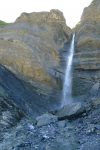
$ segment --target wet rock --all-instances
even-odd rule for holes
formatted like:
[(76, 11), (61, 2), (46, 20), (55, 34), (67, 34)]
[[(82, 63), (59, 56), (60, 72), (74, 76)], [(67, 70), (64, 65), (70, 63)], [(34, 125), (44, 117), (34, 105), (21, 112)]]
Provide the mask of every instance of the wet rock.
[(66, 105), (64, 107), (59, 110), (58, 111), (56, 114), (60, 120), (61, 119), (62, 119), (74, 117), (79, 115), (85, 111), (85, 110), (81, 103), (74, 103)]
[(36, 118), (37, 124), (38, 127), (50, 124), (51, 123), (53, 123), (57, 121), (57, 116), (47, 113), (48, 114), (43, 114), (43, 115)]

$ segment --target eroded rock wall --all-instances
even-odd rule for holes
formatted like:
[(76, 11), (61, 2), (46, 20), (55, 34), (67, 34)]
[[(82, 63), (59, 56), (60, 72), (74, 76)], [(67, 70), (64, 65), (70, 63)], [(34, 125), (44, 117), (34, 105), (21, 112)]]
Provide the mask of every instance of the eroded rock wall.
[[(59, 95), (61, 90), (60, 79), (61, 73), (57, 70), (61, 69), (61, 57), (60, 52), (63, 48), (66, 43), (68, 43), (71, 37), (71, 30), (66, 24), (63, 14), (58, 10), (52, 10), (49, 12), (29, 13), (22, 13), (20, 17), (16, 19), (16, 22), (8, 25), (4, 27), (0, 27), (0, 63), (5, 69), (0, 68), (1, 76), (1, 81), (0, 83), (2, 88), (5, 89), (2, 85), (3, 84), (8, 87), (8, 91), (6, 91), (10, 97), (12, 96), (15, 103), (16, 103), (23, 108), (25, 108), (25, 112), (29, 113), (29, 109), (31, 114), (34, 112), (42, 112), (48, 110), (48, 106), (52, 107), (51, 103), (55, 102), (55, 100), (59, 98)], [(16, 75), (16, 78), (11, 76), (10, 72), (6, 71), (6, 68)], [(11, 80), (10, 77), (12, 78), (12, 82), (10, 86)], [(25, 81), (25, 84), (22, 82)], [(7, 75), (9, 78), (8, 80)], [(15, 80), (15, 85), (14, 83)], [(9, 93), (10, 90), (10, 95)]]
[(94, 84), (100, 81), (100, 1), (98, 0), (94, 0), (91, 4), (91, 5), (85, 8), (82, 15), (80, 23), (76, 26), (76, 47), (74, 61), (74, 77), (73, 82), (74, 80), (73, 87), (75, 96), (76, 95), (83, 95), (89, 92), (89, 91)]

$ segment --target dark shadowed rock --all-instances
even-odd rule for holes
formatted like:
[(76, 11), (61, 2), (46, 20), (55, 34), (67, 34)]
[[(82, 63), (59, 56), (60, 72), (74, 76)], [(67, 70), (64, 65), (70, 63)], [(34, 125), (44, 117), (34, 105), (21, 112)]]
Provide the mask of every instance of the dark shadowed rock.
[(21, 110), (15, 105), (14, 104), (11, 100), (12, 99), (5, 98), (1, 96), (0, 97), (0, 136), (1, 134), (0, 139), (1, 142), (3, 140), (4, 132), (10, 129), (11, 128), (12, 128), (17, 125), (17, 124), (25, 115), (22, 110)]
[(64, 128), (66, 125), (66, 121), (64, 120), (63, 121), (59, 121), (58, 124), (58, 125), (60, 128)]
[[(49, 101), (45, 95), (43, 94), (40, 95), (37, 88), (32, 85), (27, 82), (26, 82), (23, 80), (19, 79), (19, 77), (14, 74), (5, 67), (1, 65), (0, 66), (0, 96), (6, 99), (10, 99), (10, 101), (16, 105), (27, 115), (32, 118), (36, 117), (37, 115), (41, 115), (41, 113), (46, 112), (52, 108), (52, 110), (54, 106), (53, 105), (57, 104), (57, 101), (55, 101), (55, 102), (51, 100)], [(49, 98), (52, 99), (53, 99), (53, 97)]]

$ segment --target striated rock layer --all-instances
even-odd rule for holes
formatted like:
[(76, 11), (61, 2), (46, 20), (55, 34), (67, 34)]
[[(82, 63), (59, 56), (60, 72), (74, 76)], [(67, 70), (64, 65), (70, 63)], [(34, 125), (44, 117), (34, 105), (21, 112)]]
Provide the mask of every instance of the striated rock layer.
[(76, 50), (74, 62), (74, 81), (73, 85), (74, 93), (75, 95), (79, 95), (86, 94), (95, 83), (100, 81), (100, 1), (98, 0), (94, 0), (89, 7), (86, 7), (83, 12), (80, 23), (76, 26)]
[[(10, 97), (13, 96), (13, 99), (16, 104), (16, 97), (21, 100), (20, 101), (18, 105), (23, 107), (26, 110), (30, 109), (29, 108), (33, 111), (38, 112), (38, 108), (40, 113), (43, 107), (44, 107), (46, 112), (46, 106), (50, 106), (48, 100), (51, 101), (56, 99), (61, 85), (60, 84), (60, 72), (58, 71), (61, 66), (61, 58), (60, 51), (69, 40), (71, 36), (71, 30), (70, 28), (66, 26), (66, 23), (63, 14), (58, 10), (52, 10), (49, 12), (43, 12), (35, 13), (37, 12), (29, 13), (22, 13), (20, 17), (16, 19), (16, 22), (11, 24), (4, 27), (0, 26), (0, 64), (1, 64), (6, 67), (4, 70), (9, 69), (4, 72), (0, 66), (1, 74), (3, 71), (3, 75), (6, 76), (9, 74), (8, 71), (9, 70), (13, 73), (15, 74), (17, 79), (15, 80), (13, 77), (13, 80), (11, 84), (13, 83), (13, 84), (10, 90), (10, 82), (5, 80), (3, 76), (1, 76), (2, 80), (4, 81), (5, 87), (8, 86), (8, 90), (12, 91), (12, 93), (10, 93)], [(18, 80), (22, 80), (23, 80), (29, 84), (19, 85), (16, 87), (16, 80), (19, 82), (22, 82)], [(38, 94), (38, 96), (34, 98), (34, 93)], [(20, 94), (23, 93), (22, 87), (22, 85), (24, 90), (24, 94)], [(38, 103), (41, 107), (41, 110), (38, 105)], [(23, 106), (20, 104), (24, 102)], [(20, 96), (16, 96), (16, 92), (18, 95)], [(30, 90), (32, 92), (29, 92), (29, 88)], [(3, 83), (1, 82), (0, 82), (1, 85)], [(26, 96), (29, 95), (29, 98)], [(21, 85), (21, 90), (20, 88)]]

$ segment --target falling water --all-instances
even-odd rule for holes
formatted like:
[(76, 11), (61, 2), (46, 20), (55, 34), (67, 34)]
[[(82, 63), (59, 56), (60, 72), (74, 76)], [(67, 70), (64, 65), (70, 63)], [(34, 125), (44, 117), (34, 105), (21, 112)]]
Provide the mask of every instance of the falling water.
[(72, 102), (72, 66), (74, 51), (74, 43), (75, 35), (74, 33), (72, 39), (71, 44), (69, 49), (69, 53), (67, 58), (66, 59), (66, 67), (64, 81), (62, 95), (62, 106), (63, 106)]

